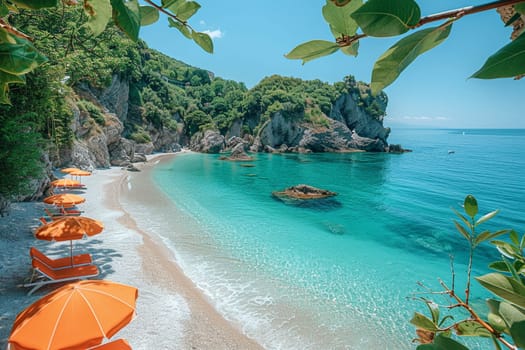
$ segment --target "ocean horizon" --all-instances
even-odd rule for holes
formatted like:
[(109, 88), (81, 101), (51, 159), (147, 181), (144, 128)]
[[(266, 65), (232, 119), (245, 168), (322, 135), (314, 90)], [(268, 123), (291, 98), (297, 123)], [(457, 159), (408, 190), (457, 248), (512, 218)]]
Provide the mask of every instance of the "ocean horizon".
[[(174, 252), (180, 265), (222, 315), (268, 349), (414, 349), (415, 328), (409, 323), (414, 311), (425, 312), (424, 304), (413, 299), (422, 292), (418, 281), (435, 291), (441, 291), (438, 278), (451, 285), (451, 256), (453, 256), (457, 292), (462, 295), (468, 251), (466, 242), (455, 229), (453, 208), (460, 211), (465, 195), (472, 194), (477, 198), (481, 215), (496, 209), (501, 211), (484, 229), (512, 228), (522, 233), (525, 188), (521, 183), (525, 170), (521, 157), (525, 141), (525, 129), (437, 129), (408, 128), (392, 130), (388, 143), (401, 145), (412, 152), (401, 154), (371, 153), (319, 154), (254, 154), (253, 162), (231, 162), (219, 160), (219, 155), (183, 153), (155, 167), (152, 177), (157, 187), (174, 205), (161, 214), (163, 221), (150, 226)], [(294, 205), (272, 198), (271, 193), (302, 182), (339, 193), (335, 198)], [(486, 264), (498, 258), (497, 251), (487, 244), (476, 250), (474, 276), (489, 272)], [(487, 292), (474, 282), (472, 304), (483, 311)], [(133, 214), (148, 222), (148, 207), (142, 207)], [(491, 348), (489, 343), (475, 343), (478, 349)]]

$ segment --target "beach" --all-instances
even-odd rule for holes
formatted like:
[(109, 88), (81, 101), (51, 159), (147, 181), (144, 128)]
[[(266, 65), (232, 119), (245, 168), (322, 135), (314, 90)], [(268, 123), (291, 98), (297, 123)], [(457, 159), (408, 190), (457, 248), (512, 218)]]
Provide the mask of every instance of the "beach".
[[(125, 338), (134, 349), (261, 349), (260, 345), (242, 332), (241, 325), (230, 323), (219, 314), (193, 282), (186, 277), (171, 250), (167, 249), (159, 238), (150, 232), (130, 215), (122, 204), (123, 199), (138, 198), (144, 203), (163, 203), (162, 193), (154, 188), (150, 178), (150, 171), (155, 164), (172, 158), (175, 154), (149, 156), (147, 163), (134, 164), (141, 172), (129, 172), (118, 167), (96, 170), (91, 176), (81, 178), (87, 189), (80, 194), (86, 198), (86, 202), (79, 205), (84, 215), (101, 221), (104, 225), (104, 232), (95, 236), (74, 242), (74, 253), (90, 253), (100, 270), (99, 278), (136, 286), (139, 290), (136, 319), (111, 339)], [(54, 284), (41, 288), (31, 296), (27, 296), (28, 289), (21, 287), (31, 276), (29, 249), (33, 245), (50, 256), (67, 256), (69, 252), (69, 242), (54, 242), (40, 241), (34, 238), (32, 232), (40, 223), (38, 219), (44, 214), (44, 205), (40, 202), (12, 203), (10, 215), (0, 219), (0, 329), (0, 348), (4, 350), (15, 316), (33, 302), (58, 287)], [(132, 182), (141, 186), (131, 186)]]

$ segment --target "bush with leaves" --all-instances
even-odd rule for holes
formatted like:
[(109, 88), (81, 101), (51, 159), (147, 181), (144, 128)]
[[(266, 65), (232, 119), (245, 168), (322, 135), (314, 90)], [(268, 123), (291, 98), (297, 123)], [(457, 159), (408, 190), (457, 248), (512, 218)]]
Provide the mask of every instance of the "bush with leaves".
[[(417, 311), (410, 322), (415, 326), (418, 337), (417, 341), (421, 343), (416, 349), (421, 350), (468, 350), (468, 347), (461, 343), (458, 338), (452, 338), (453, 334), (462, 337), (482, 337), (491, 339), (495, 349), (499, 350), (503, 347), (509, 349), (525, 348), (525, 259), (523, 254), (525, 247), (525, 235), (520, 237), (515, 231), (503, 230), (492, 232), (486, 230), (479, 232), (479, 227), (497, 214), (497, 210), (476, 218), (478, 211), (478, 205), (476, 200), (471, 194), (464, 199), (464, 214), (454, 211), (460, 220), (454, 222), (457, 229), (461, 236), (466, 239), (469, 245), (469, 257), (466, 275), (466, 285), (464, 299), (455, 291), (454, 274), (451, 288), (440, 280), (443, 291), (437, 293), (449, 296), (452, 300), (451, 304), (443, 307), (434, 301), (424, 297), (418, 298), (426, 304), (430, 313), (430, 318)], [(488, 241), (494, 245), (501, 254), (501, 260), (492, 263), (488, 266), (497, 271), (475, 278), (482, 286), (499, 298), (488, 298), (487, 303), (489, 310), (488, 314), (485, 318), (470, 304), (471, 294), (471, 274), (473, 267), (475, 249), (481, 244)], [(459, 309), (466, 311), (468, 317), (457, 321), (450, 313), (442, 318), (441, 307), (447, 310)], [(509, 241), (497, 240), (496, 238), (509, 232)]]

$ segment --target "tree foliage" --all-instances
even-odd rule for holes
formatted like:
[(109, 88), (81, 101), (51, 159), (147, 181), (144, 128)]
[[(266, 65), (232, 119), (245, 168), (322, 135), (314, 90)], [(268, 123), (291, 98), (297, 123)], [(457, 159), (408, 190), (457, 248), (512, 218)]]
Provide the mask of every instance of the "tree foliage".
[[(159, 12), (168, 16), (169, 26), (177, 29), (185, 36), (191, 39), (207, 52), (213, 53), (213, 43), (208, 34), (195, 31), (187, 22), (198, 10), (200, 6), (196, 1), (176, 0), (163, 0), (158, 4), (151, 0), (144, 0), (149, 5), (141, 6), (137, 0), (115, 0), (105, 1), (97, 0), (65, 1), (60, 3), (56, 0), (0, 0), (0, 103), (9, 103), (8, 94), (9, 84), (23, 83), (25, 75), (47, 61), (46, 57), (33, 46), (30, 40), (31, 36), (21, 31), (15, 22), (20, 11), (51, 9), (60, 10), (68, 15), (73, 14), (78, 15), (73, 18), (69, 16), (62, 21), (51, 21), (55, 26), (60, 27), (69, 34), (70, 44), (67, 48), (67, 52), (74, 49), (73, 44), (85, 45), (75, 39), (80, 35), (89, 35), (91, 39), (103, 34), (109, 23), (113, 24), (135, 43), (139, 37), (140, 27), (154, 23), (160, 19)], [(100, 54), (109, 58), (119, 57), (117, 51), (107, 56), (108, 51), (103, 51), (93, 46), (92, 50), (98, 50)], [(65, 7), (76, 7), (82, 11), (66, 11)], [(83, 62), (79, 67), (91, 67), (87, 62)], [(49, 39), (53, 41), (54, 37), (43, 37)], [(61, 11), (56, 11), (58, 16)]]
[[(373, 69), (371, 81), (372, 93), (375, 95), (395, 81), (402, 71), (420, 55), (444, 42), (451, 32), (453, 23), (466, 15), (514, 4), (515, 16), (505, 24), (511, 24), (525, 14), (525, 2), (521, 0), (502, 0), (483, 5), (472, 6), (423, 17), (418, 3), (414, 0), (369, 0), (365, 2), (361, 0), (327, 0), (322, 12), (324, 18), (328, 24), (333, 36), (334, 41), (314, 40), (298, 45), (285, 56), (290, 59), (300, 59), (304, 63), (314, 59), (335, 53), (339, 50), (348, 55), (357, 56), (359, 41), (366, 37), (392, 37), (402, 35), (412, 30), (418, 30), (404, 37), (386, 51), (376, 62)], [(489, 57), (485, 63), (472, 77), (482, 79), (505, 78), (519, 76), (525, 73), (525, 35), (521, 35)], [(422, 25), (440, 20), (442, 23), (436, 27), (419, 30)]]

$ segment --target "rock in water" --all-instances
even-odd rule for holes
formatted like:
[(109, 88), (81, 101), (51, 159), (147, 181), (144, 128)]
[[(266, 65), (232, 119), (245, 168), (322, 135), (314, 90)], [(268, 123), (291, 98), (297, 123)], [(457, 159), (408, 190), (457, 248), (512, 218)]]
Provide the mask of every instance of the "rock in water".
[(276, 191), (272, 192), (272, 195), (280, 199), (292, 199), (303, 200), (318, 199), (332, 197), (337, 195), (337, 193), (307, 185), (303, 184), (300, 184), (295, 186), (289, 187), (282, 191)]

